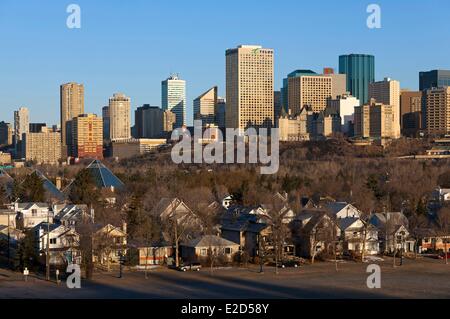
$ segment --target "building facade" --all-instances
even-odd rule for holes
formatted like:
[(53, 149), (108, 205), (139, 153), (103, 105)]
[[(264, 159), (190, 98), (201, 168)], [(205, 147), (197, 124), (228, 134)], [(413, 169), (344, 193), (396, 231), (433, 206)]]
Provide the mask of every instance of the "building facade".
[(0, 145), (12, 145), (13, 143), (13, 130), (11, 124), (3, 121), (1, 122), (0, 123)]
[(402, 134), (405, 136), (413, 137), (417, 137), (419, 131), (423, 128), (422, 119), (422, 91), (414, 91), (402, 90), (400, 94), (400, 119)]
[(302, 75), (297, 77), (292, 77), (288, 79), (288, 106), (291, 114), (297, 114), (301, 111), (303, 107), (310, 107), (313, 112), (322, 112), (327, 106), (327, 101), (332, 98), (332, 85), (333, 81), (330, 76), (315, 75), (307, 76)]
[(217, 104), (216, 112), (215, 116), (216, 124), (220, 129), (224, 129), (226, 126), (226, 99), (224, 98), (218, 97)]
[(165, 111), (157, 106), (152, 106), (148, 104), (144, 104), (143, 106), (137, 108), (135, 112), (135, 132), (136, 132), (134, 137), (139, 139), (142, 138), (146, 139), (166, 137), (173, 129), (176, 121), (176, 116), (173, 112), (169, 111)]
[(217, 109), (218, 91), (217, 85), (202, 94), (194, 100), (193, 104), (194, 110), (194, 120), (202, 120), (202, 126), (205, 127), (209, 125), (215, 125), (215, 114)]
[(371, 55), (361, 54), (352, 54), (348, 55), (341, 55), (339, 58), (339, 74), (347, 74), (347, 91), (353, 96), (359, 99), (361, 104), (362, 105), (369, 102), (369, 91), (368, 93), (369, 84), (375, 81), (375, 57)]
[(350, 95), (343, 95), (336, 98), (337, 99), (332, 99), (328, 101), (328, 107), (336, 111), (340, 115), (341, 119), (342, 132), (347, 135), (351, 135), (351, 128), (354, 121), (354, 115), (356, 107), (360, 106), (360, 101), (356, 98)]
[(103, 120), (94, 114), (85, 114), (77, 117), (72, 120), (72, 135), (73, 137), (71, 145), (71, 155), (76, 158), (80, 158), (103, 159)]
[(394, 114), (392, 106), (378, 103), (373, 99), (367, 104), (355, 108), (355, 121), (354, 125), (355, 129), (355, 137), (361, 138), (382, 139), (390, 139), (394, 138), (393, 121)]
[(109, 141), (110, 139), (110, 117), (109, 106), (104, 106), (102, 109), (103, 128), (103, 138), (105, 141)]
[(426, 115), (426, 131), (429, 136), (436, 136), (445, 135), (450, 133), (450, 87), (444, 87), (442, 88), (435, 88), (429, 89), (424, 92)]
[(171, 75), (171, 76), (162, 82), (162, 109), (166, 111), (172, 111), (176, 116), (176, 120), (174, 128), (180, 128), (186, 125), (186, 82), (175, 75)]
[(226, 116), (226, 127), (229, 128), (239, 129), (241, 135), (247, 128), (252, 127), (257, 129), (262, 128), (269, 128), (273, 126), (274, 120), (274, 51), (260, 46), (246, 45), (241, 45), (236, 48), (227, 50), (226, 53), (226, 99), (227, 103)]
[(400, 82), (386, 78), (383, 81), (370, 83), (369, 86), (369, 98), (374, 99), (379, 103), (392, 106), (393, 119), (392, 128), (392, 138), (401, 138), (400, 113)]
[(19, 158), (23, 157), (23, 143), (22, 145), (23, 134), (29, 133), (29, 113), (28, 108), (24, 107), (20, 107), (17, 111), (14, 112), (14, 129), (13, 142), (15, 147), (16, 157)]
[(63, 156), (67, 155), (67, 145), (72, 141), (71, 132), (72, 132), (71, 123), (72, 119), (84, 113), (84, 84), (73, 83), (67, 83), (60, 86), (60, 115), (62, 146)]
[(57, 164), (62, 157), (61, 132), (55, 132), (45, 127), (40, 133), (27, 133), (23, 135), (24, 137), (23, 141), (24, 145), (24, 156), (27, 161), (33, 161), (40, 164)]
[(110, 140), (125, 139), (129, 139), (131, 136), (130, 111), (130, 98), (121, 93), (115, 93), (109, 100), (110, 129)]
[(427, 90), (433, 88), (443, 87), (446, 86), (450, 86), (450, 70), (433, 70), (431, 71), (420, 72), (419, 75), (419, 90), (422, 91)]

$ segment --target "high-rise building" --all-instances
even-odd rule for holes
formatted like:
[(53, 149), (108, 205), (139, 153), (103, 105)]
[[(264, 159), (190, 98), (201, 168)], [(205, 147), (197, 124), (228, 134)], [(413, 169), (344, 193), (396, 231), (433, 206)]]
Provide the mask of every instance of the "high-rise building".
[(331, 73), (333, 74), (324, 74), (324, 76), (327, 76), (332, 78), (332, 98), (335, 99), (339, 96), (342, 96), (348, 93), (346, 86), (347, 76), (346, 74), (337, 74)]
[(183, 127), (186, 123), (186, 82), (182, 80), (176, 75), (172, 75), (162, 82), (162, 109), (170, 111), (176, 114), (176, 122), (174, 128), (178, 128)]
[(22, 142), (23, 134), (29, 133), (29, 112), (26, 107), (22, 107), (14, 113), (14, 133), (13, 142), (15, 147), (16, 157), (20, 158), (24, 156), (23, 151), (23, 146)]
[(434, 136), (445, 135), (450, 133), (450, 87), (446, 86), (441, 88), (432, 88), (425, 91), (424, 94), (426, 114), (426, 129), (429, 136)]
[(389, 139), (394, 138), (393, 125), (393, 117), (394, 117), (392, 105), (386, 105), (382, 103), (377, 103), (374, 98), (369, 103), (355, 108), (354, 123), (356, 137), (364, 138), (383, 139)]
[(102, 109), (103, 128), (103, 139), (106, 141), (110, 140), (110, 121), (109, 106), (104, 106)]
[(277, 120), (281, 116), (282, 112), (281, 95), (281, 91), (274, 91), (274, 114), (275, 124)]
[(77, 117), (72, 120), (72, 132), (71, 155), (76, 158), (103, 159), (103, 120), (94, 114), (85, 114)]
[(240, 134), (243, 134), (246, 129), (250, 127), (257, 128), (271, 128), (274, 124), (274, 51), (260, 46), (248, 45), (241, 45), (236, 48), (226, 50), (226, 99), (227, 103), (226, 116), (226, 127), (229, 128), (239, 129)]
[(428, 89), (442, 87), (446, 86), (450, 86), (450, 70), (431, 70), (433, 71), (420, 72), (419, 75), (419, 90), (423, 91)]
[(156, 106), (152, 106), (148, 104), (144, 104), (143, 106), (137, 108), (135, 112), (135, 131), (136, 133), (134, 137), (138, 139), (149, 139), (165, 137), (173, 130), (174, 125), (176, 121), (176, 116), (173, 112), (169, 111), (165, 111), (160, 108)]
[(217, 86), (215, 86), (210, 89), (202, 94), (194, 100), (193, 104), (194, 110), (194, 120), (202, 120), (202, 126), (204, 127), (215, 124), (215, 113), (217, 108), (218, 90)]
[(216, 124), (220, 129), (224, 129), (226, 126), (226, 99), (224, 98), (218, 97), (217, 102), (216, 115), (215, 113)]
[(369, 96), (368, 92), (369, 84), (375, 81), (375, 57), (371, 55), (359, 54), (352, 54), (348, 55), (341, 55), (339, 58), (339, 74), (347, 74), (347, 91), (360, 100), (361, 105), (369, 102)]
[(400, 82), (386, 78), (385, 77), (384, 81), (369, 83), (369, 95), (370, 99), (375, 99), (379, 103), (392, 106), (393, 117), (392, 132), (392, 138), (401, 138), (400, 113)]
[(39, 164), (57, 164), (61, 157), (61, 132), (55, 132), (46, 127), (44, 127), (41, 132), (37, 133), (26, 133), (23, 135), (24, 139), (23, 141), (24, 157), (28, 161), (33, 161)]
[(402, 134), (406, 136), (417, 137), (418, 133), (423, 127), (422, 122), (422, 91), (416, 91), (402, 90), (400, 96), (400, 117)]
[(327, 106), (327, 100), (331, 99), (332, 95), (332, 79), (330, 76), (314, 75), (302, 75), (295, 77), (290, 77), (288, 80), (288, 103), (290, 114), (298, 114), (302, 108), (307, 106), (311, 108), (313, 112), (317, 112), (318, 113), (324, 110)]
[(62, 148), (63, 158), (68, 154), (67, 145), (71, 143), (72, 138), (71, 134), (72, 130), (71, 123), (72, 119), (84, 113), (84, 88), (83, 84), (73, 83), (67, 83), (60, 86), (60, 106), (61, 128)]
[(332, 99), (328, 101), (328, 107), (335, 111), (339, 114), (341, 118), (342, 132), (350, 136), (351, 130), (351, 123), (354, 123), (354, 119), (355, 107), (360, 106), (360, 101), (356, 98), (350, 95), (343, 95), (336, 98), (337, 99)]
[(29, 126), (29, 132), (32, 133), (37, 133), (41, 132), (43, 128), (47, 126), (46, 123), (30, 123)]
[(287, 77), (283, 79), (283, 86), (280, 91), (281, 91), (281, 103), (282, 107), (286, 113), (289, 113), (289, 107), (288, 100), (289, 94), (288, 92), (289, 78), (298, 77), (299, 77), (303, 75), (316, 75), (318, 74), (313, 71), (309, 70), (297, 70), (290, 73), (289, 73)]
[(110, 129), (110, 140), (129, 139), (131, 135), (130, 112), (131, 114), (130, 105), (130, 98), (121, 93), (115, 93), (109, 100)]
[(0, 145), (12, 145), (13, 143), (13, 130), (11, 124), (3, 121), (1, 122), (0, 123)]

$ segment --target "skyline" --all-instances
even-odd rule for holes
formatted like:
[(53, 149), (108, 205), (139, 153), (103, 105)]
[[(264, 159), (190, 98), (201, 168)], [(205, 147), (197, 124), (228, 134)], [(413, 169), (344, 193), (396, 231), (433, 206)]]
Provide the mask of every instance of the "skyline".
[[(249, 1), (242, 4), (239, 11), (232, 5), (238, 2), (217, 3), (209, 10), (204, 0), (189, 4), (177, 1), (171, 3), (138, 1), (131, 7), (118, 3), (75, 1), (80, 5), (82, 25), (80, 30), (68, 29), (65, 24), (67, 16), (66, 9), (69, 2), (56, 4), (49, 1), (24, 5), (8, 0), (0, 3), (0, 39), (7, 44), (0, 54), (0, 65), (4, 76), (0, 78), (0, 88), (3, 98), (0, 107), (0, 120), (12, 123), (13, 111), (22, 106), (29, 107), (31, 122), (59, 123), (59, 85), (69, 82), (83, 83), (85, 87), (85, 112), (99, 115), (113, 93), (122, 92), (131, 98), (131, 111), (146, 103), (161, 107), (161, 82), (172, 73), (178, 73), (187, 85), (187, 125), (193, 122), (193, 99), (212, 86), (219, 86), (219, 96), (225, 97), (225, 51), (241, 44), (258, 44), (275, 50), (275, 90), (279, 90), (286, 75), (296, 69), (311, 69), (321, 74), (322, 67), (333, 67), (337, 73), (339, 55), (353, 53), (372, 54), (376, 57), (375, 80), (379, 81), (386, 77), (400, 81), (402, 88), (419, 89), (419, 72), (435, 69), (450, 69), (450, 48), (442, 45), (434, 51), (419, 42), (426, 38), (428, 43), (446, 41), (441, 37), (450, 27), (444, 23), (446, 7), (450, 8), (448, 1), (435, 0), (426, 6), (420, 1), (377, 2), (382, 8), (382, 28), (373, 30), (366, 27), (368, 1), (357, 1), (344, 5), (330, 1), (313, 4), (288, 1), (281, 7), (273, 3)], [(416, 23), (419, 18), (427, 21), (427, 29), (420, 23)], [(249, 17), (258, 16), (263, 23), (252, 21)]]

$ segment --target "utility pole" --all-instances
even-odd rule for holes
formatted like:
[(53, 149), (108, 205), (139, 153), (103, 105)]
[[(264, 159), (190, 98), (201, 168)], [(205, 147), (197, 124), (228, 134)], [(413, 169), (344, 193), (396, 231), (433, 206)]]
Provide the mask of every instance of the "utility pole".
[(8, 267), (9, 269), (11, 265), (10, 260), (10, 215), (8, 212), (8, 228), (7, 233), (8, 247), (7, 251), (8, 259)]
[(50, 237), (49, 239), (50, 233), (49, 214), (50, 213), (48, 210), (47, 215), (47, 235), (46, 254), (46, 280), (49, 281), (50, 281), (50, 264), (49, 251)]

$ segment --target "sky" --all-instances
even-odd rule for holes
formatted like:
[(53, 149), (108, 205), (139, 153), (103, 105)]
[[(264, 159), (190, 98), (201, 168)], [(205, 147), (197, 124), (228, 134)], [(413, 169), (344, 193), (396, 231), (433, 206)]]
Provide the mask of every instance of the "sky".
[[(285, 0), (281, 1), (267, 0), (135, 0), (131, 1), (107, 0), (0, 0), (0, 121), (13, 122), (13, 111), (22, 106), (30, 108), (30, 122), (59, 123), (59, 85), (68, 82), (79, 82), (85, 84), (85, 112), (101, 115), (101, 108), (115, 92), (122, 92), (131, 98), (132, 111), (144, 103), (161, 106), (161, 82), (172, 73), (178, 73), (187, 83), (187, 124), (192, 123), (193, 99), (217, 84), (220, 96), (225, 96), (225, 50), (241, 44), (258, 44), (275, 50), (275, 89), (280, 89), (284, 76), (296, 69), (311, 69), (320, 73), (325, 66), (338, 68), (338, 55), (353, 53), (374, 54), (376, 59), (376, 80), (390, 77), (400, 81), (402, 88), (418, 89), (418, 72), (434, 69), (450, 69), (450, 24), (448, 20), (450, 0), (340, 0)], [(66, 26), (67, 8), (73, 2), (81, 7), (81, 29), (70, 29)], [(374, 3), (381, 7), (381, 29), (368, 29), (366, 22), (368, 17), (367, 6)]]

